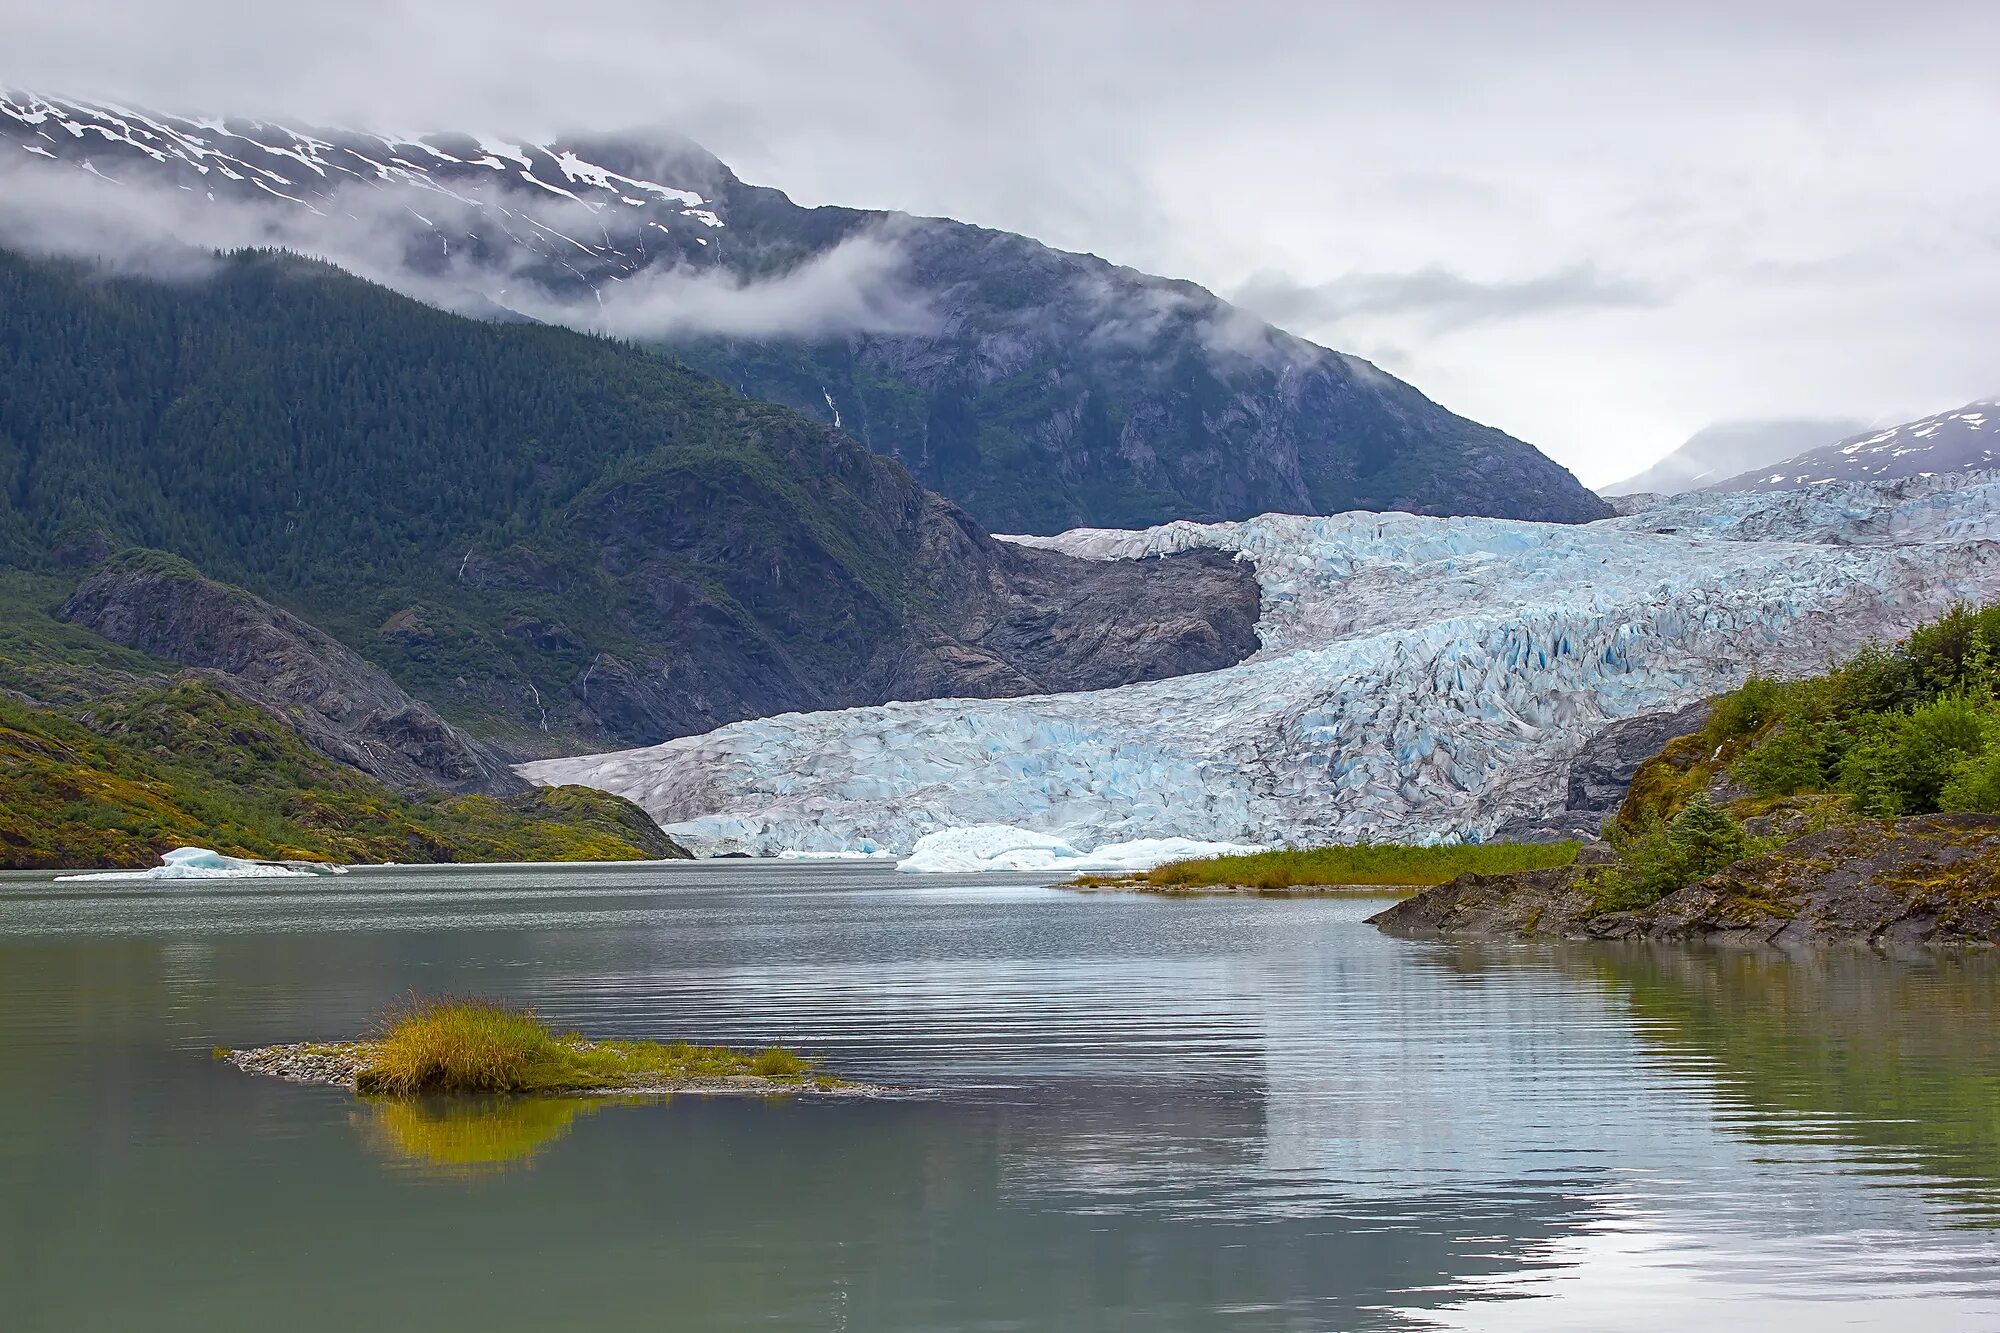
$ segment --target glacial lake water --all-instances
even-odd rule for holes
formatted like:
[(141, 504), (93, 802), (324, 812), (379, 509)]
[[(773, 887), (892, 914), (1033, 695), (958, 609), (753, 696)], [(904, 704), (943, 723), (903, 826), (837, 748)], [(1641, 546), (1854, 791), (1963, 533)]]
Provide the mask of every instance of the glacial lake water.
[[(1163, 900), (1062, 892), (1025, 877), (911, 878), (869, 866), (690, 866), (409, 870), (264, 884), (55, 885), (46, 876), (0, 875), (0, 1330), (713, 1329), (907, 1330), (2000, 1328), (2000, 969), (1987, 957), (1904, 960), (1399, 941), (1361, 923), (1380, 901)], [(345, 1092), (254, 1078), (210, 1059), (209, 1048), (350, 1035), (410, 991), (494, 994), (593, 1034), (803, 1047), (840, 1073), (917, 1090), (895, 1101), (359, 1102)]]

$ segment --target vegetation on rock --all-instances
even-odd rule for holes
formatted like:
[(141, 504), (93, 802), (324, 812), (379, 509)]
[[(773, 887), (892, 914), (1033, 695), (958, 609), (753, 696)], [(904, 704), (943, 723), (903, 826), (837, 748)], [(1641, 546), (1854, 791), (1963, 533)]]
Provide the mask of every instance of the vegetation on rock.
[[(944, 694), (1019, 694), (1094, 686), (1228, 664), (1255, 649), (1256, 584), (1248, 570), (1215, 559), (1163, 560), (1121, 571), (994, 541), (895, 463), (794, 411), (753, 401), (652, 351), (555, 328), (460, 319), (298, 256), (247, 252), (218, 258), (199, 282), (167, 283), (0, 252), (0, 537), (0, 564), (42, 573), (78, 569), (128, 546), (162, 549), (327, 631), (455, 725), (517, 753), (547, 754), (646, 744), (754, 715)], [(1160, 621), (1156, 635), (1095, 662), (1104, 608), (1070, 606), (1084, 591), (1124, 579), (1159, 588), (1139, 622)]]
[(1566, 842), (1547, 844), (1508, 843), (1419, 846), (1392, 844), (1360, 844), (1289, 850), (1173, 862), (1129, 879), (1086, 877), (1080, 884), (1112, 883), (1165, 890), (1234, 887), (1277, 893), (1304, 887), (1331, 886), (1424, 886), (1440, 884), (1466, 873), (1490, 874), (1564, 866), (1575, 860), (1579, 843)]
[(61, 580), (18, 573), (0, 574), (0, 868), (149, 867), (174, 845), (199, 845), (233, 856), (349, 862), (628, 860), (686, 856), (638, 807), (607, 793), (581, 788), (538, 789), (507, 797), (404, 793), (314, 751), (273, 714), (234, 697), (200, 674), (186, 673), (51, 618), (46, 607), (60, 598)]

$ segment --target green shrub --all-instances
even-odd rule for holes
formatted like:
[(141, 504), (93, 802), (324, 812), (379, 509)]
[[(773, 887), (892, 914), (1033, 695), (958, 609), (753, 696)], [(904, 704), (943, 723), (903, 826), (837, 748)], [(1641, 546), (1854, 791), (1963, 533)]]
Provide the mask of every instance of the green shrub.
[(1937, 694), (1975, 689), (1991, 694), (1996, 650), (2000, 648), (2000, 604), (1977, 609), (1959, 603), (1937, 620), (1916, 628), (1905, 641), (1903, 651), (1920, 687)]
[(1915, 673), (1908, 659), (1900, 653), (1878, 644), (1870, 644), (1816, 682), (1820, 687), (1826, 716), (1842, 719), (1864, 714), (1901, 710), (1919, 697)]
[(1634, 910), (1648, 907), (1672, 893), (1722, 869), (1756, 850), (1740, 825), (1705, 793), (1696, 794), (1670, 821), (1654, 824), (1636, 836), (1622, 837), (1615, 842), (1620, 862), (1598, 872), (1588, 884), (1599, 911)]
[(1786, 686), (1770, 677), (1752, 676), (1740, 687), (1717, 700), (1706, 730), (1712, 744), (1734, 737), (1753, 735), (1780, 717), (1786, 707)]
[(1788, 720), (1768, 738), (1738, 759), (1731, 772), (1759, 796), (1786, 796), (1823, 789), (1826, 781), (1826, 764), (1829, 753), (1827, 729), (1804, 718), (1795, 717)]
[(1963, 758), (1941, 790), (1938, 805), (1941, 810), (1957, 812), (2000, 812), (2000, 745)]
[(1872, 715), (1855, 720), (1852, 739), (1839, 764), (1839, 786), (1854, 797), (1857, 809), (1865, 814), (1886, 817), (1938, 811), (1944, 788), (1967, 762), (1982, 754), (1996, 734), (1991, 705), (1954, 695), (1934, 699), (1907, 712)]

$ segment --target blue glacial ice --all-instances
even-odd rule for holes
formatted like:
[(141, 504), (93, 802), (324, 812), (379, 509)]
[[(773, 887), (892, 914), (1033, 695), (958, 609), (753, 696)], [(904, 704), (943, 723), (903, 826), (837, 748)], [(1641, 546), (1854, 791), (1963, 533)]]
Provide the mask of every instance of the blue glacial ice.
[(1815, 671), (1872, 637), (1899, 634), (1957, 601), (2000, 598), (2000, 476), (1970, 474), (1773, 493), (1675, 496), (1632, 515), (1581, 526), (1399, 514), (1271, 515), (1228, 524), (1177, 522), (1141, 531), (1085, 530), (1020, 541), (1102, 560), (1209, 547), (1255, 561), (1264, 600), (1260, 651), (1226, 670), (1100, 691), (1002, 700), (936, 700), (751, 720), (641, 750), (532, 763), (521, 770), (538, 783), (586, 783), (632, 798), (699, 852), (911, 850), (925, 834), (988, 824), (1031, 830), (1079, 849), (1166, 836), (1255, 845), (1336, 841), (1481, 839), (1509, 819), (1560, 807), (1568, 764), (1589, 735), (1615, 719), (1676, 705), (1739, 683), (1747, 673)]

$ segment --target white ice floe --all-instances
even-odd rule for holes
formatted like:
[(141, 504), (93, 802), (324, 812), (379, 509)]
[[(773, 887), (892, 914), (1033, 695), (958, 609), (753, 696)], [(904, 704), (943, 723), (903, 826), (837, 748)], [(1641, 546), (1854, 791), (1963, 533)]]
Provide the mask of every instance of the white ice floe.
[(313, 872), (265, 862), (229, 857), (205, 848), (185, 847), (171, 850), (162, 856), (163, 865), (144, 870), (123, 870), (81, 873), (56, 876), (57, 881), (134, 880), (184, 880), (315, 877)]
[(1801, 492), (1680, 495), (1626, 517), (1581, 526), (1399, 514), (1271, 515), (1232, 524), (1173, 523), (1139, 532), (1087, 530), (1021, 541), (1095, 559), (1130, 557), (1209, 547), (1254, 560), (1263, 596), (1262, 649), (1231, 669), (1093, 692), (998, 700), (936, 700), (750, 720), (646, 749), (533, 763), (521, 770), (537, 783), (587, 783), (632, 798), (696, 851), (762, 854), (874, 844), (904, 851), (936, 831), (1007, 824), (1072, 848), (1168, 837), (1248, 843), (1480, 839), (1508, 820), (1561, 807), (1569, 763), (1585, 740), (1609, 721), (1680, 704), (1739, 683), (1750, 671), (1808, 673), (1878, 636), (1899, 634), (1957, 602), (2000, 599), (2000, 478), (1966, 473), (1887, 484), (1839, 484)]
[(777, 853), (777, 859), (789, 861), (890, 861), (898, 859), (898, 854), (890, 849), (864, 849), (812, 850), (786, 849)]
[(918, 839), (910, 856), (897, 864), (898, 871), (915, 873), (1060, 870), (1066, 873), (1145, 871), (1174, 860), (1258, 852), (1265, 848), (1250, 845), (1199, 841), (1182, 838), (1145, 839), (1105, 845), (1087, 852), (1060, 838), (1008, 825), (984, 825), (934, 831)]

